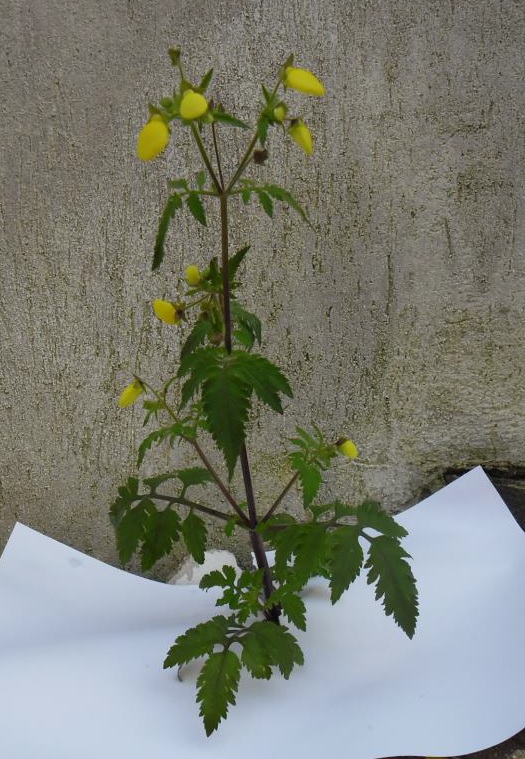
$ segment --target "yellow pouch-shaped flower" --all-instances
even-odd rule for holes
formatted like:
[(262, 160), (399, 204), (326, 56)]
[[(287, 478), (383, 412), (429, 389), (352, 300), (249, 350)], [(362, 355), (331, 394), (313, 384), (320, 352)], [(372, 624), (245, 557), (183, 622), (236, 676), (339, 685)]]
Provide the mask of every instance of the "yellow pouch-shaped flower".
[(201, 280), (201, 273), (199, 269), (196, 265), (189, 265), (185, 271), (185, 278), (187, 283), (192, 287), (197, 287)]
[(180, 114), (184, 120), (192, 120), (197, 119), (204, 115), (208, 109), (208, 104), (205, 97), (201, 94), (190, 89), (184, 92), (180, 105)]
[(289, 67), (285, 69), (284, 85), (287, 87), (309, 95), (320, 96), (325, 95), (326, 91), (324, 86), (316, 76), (308, 70), (294, 67)]
[(343, 441), (338, 443), (337, 445), (340, 453), (352, 460), (358, 457), (358, 451), (357, 447), (354, 442), (348, 439), (344, 439)]
[(168, 324), (179, 324), (181, 321), (180, 309), (173, 303), (162, 299), (153, 300), (153, 309), (157, 317), (162, 321)]
[(289, 129), (289, 133), (293, 140), (310, 156), (313, 152), (313, 141), (311, 133), (309, 129), (302, 120), (298, 119), (293, 122)]
[(122, 392), (119, 398), (118, 404), (122, 409), (133, 405), (136, 401), (145, 391), (144, 387), (138, 379), (136, 379), (126, 387)]
[(143, 128), (139, 134), (137, 144), (137, 154), (140, 159), (144, 161), (148, 161), (153, 159), (159, 155), (166, 147), (170, 138), (170, 132), (166, 124), (160, 115), (155, 114)]

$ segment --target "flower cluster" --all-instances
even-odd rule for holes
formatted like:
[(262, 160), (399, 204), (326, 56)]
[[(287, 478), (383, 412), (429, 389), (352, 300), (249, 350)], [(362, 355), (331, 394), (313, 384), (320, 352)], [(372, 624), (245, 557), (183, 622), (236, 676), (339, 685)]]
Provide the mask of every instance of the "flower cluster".
[[(139, 133), (137, 143), (137, 156), (144, 161), (150, 161), (163, 153), (169, 142), (171, 134), (169, 123), (176, 119), (189, 126), (194, 122), (211, 123), (221, 119), (222, 111), (213, 109), (205, 96), (205, 92), (211, 78), (211, 74), (198, 86), (187, 84), (181, 69), (181, 89), (171, 98), (162, 98), (159, 108), (155, 107), (149, 120)], [(278, 84), (272, 95), (263, 89), (266, 99), (266, 108), (263, 112), (264, 120), (268, 125), (283, 125), (288, 122), (288, 135), (310, 156), (313, 152), (313, 139), (310, 130), (300, 117), (288, 117), (288, 108), (285, 102), (278, 98), (278, 88), (282, 85), (285, 90), (294, 90), (304, 94), (320, 97), (327, 93), (321, 81), (309, 70), (284, 64)], [(180, 67), (180, 60), (178, 56), (175, 64)]]

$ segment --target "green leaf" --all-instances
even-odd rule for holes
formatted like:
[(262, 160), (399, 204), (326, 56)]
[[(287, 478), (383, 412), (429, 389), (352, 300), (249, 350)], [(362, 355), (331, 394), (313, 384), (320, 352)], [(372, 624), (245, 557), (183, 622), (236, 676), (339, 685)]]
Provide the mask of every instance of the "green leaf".
[(231, 354), (234, 358), (236, 374), (245, 381), (250, 388), (259, 398), (263, 402), (279, 413), (283, 413), (282, 405), (279, 396), (279, 392), (291, 398), (292, 392), (287, 379), (277, 367), (267, 359), (258, 354), (251, 354), (241, 351), (235, 351)]
[(205, 553), (207, 534), (205, 522), (197, 515), (192, 510), (182, 523), (182, 534), (187, 547), (190, 553), (197, 563), (203, 564), (205, 559)]
[(243, 189), (241, 192), (241, 197), (244, 204), (245, 206), (249, 203), (251, 196), (251, 190), (247, 189)]
[(261, 190), (257, 191), (257, 195), (262, 206), (266, 214), (271, 218), (273, 218), (273, 203), (269, 195)]
[(232, 126), (241, 128), (246, 129), (250, 129), (249, 124), (237, 118), (218, 109), (212, 110), (212, 115), (216, 121), (222, 122)]
[(304, 221), (306, 221), (311, 226), (309, 219), (305, 211), (291, 193), (285, 189), (277, 185), (271, 184), (267, 184), (260, 187), (275, 199), (284, 202), (299, 214)]
[(284, 529), (267, 535), (275, 549), (275, 562), (274, 567), (277, 579), (283, 580), (294, 590), (302, 588), (312, 576), (324, 575), (327, 561), (327, 533), (325, 525), (313, 522), (294, 525), (289, 525)]
[(227, 634), (231, 620), (222, 615), (217, 616), (188, 630), (176, 639), (174, 645), (169, 649), (163, 665), (164, 669), (182, 665), (211, 653), (216, 645), (225, 645), (227, 641)]
[(238, 269), (250, 247), (250, 245), (247, 245), (239, 250), (229, 259), (229, 263), (228, 267), (229, 273), (231, 280), (234, 280)]
[(158, 429), (153, 431), (145, 437), (139, 446), (138, 451), (137, 466), (140, 467), (144, 459), (146, 453), (153, 445), (157, 445), (166, 439), (168, 439), (171, 446), (177, 437), (181, 437), (185, 435), (186, 430), (182, 422), (177, 422), (172, 425)]
[(241, 661), (253, 678), (258, 679), (270, 679), (272, 675), (272, 668), (267, 655), (257, 635), (248, 631), (241, 639), (242, 648)]
[(413, 637), (415, 630), (418, 613), (418, 596), (414, 576), (406, 559), (410, 557), (400, 545), (398, 539), (383, 535), (370, 539), (369, 554), (364, 568), (368, 570), (367, 579), (368, 584), (376, 582), (375, 600), (383, 599), (383, 604), (386, 616), (392, 615), (396, 623), (402, 628), (409, 638)]
[(220, 652), (212, 653), (204, 664), (197, 680), (197, 701), (200, 705), (200, 714), (203, 718), (206, 735), (210, 736), (217, 728), (222, 719), (226, 718), (229, 706), (236, 704), (236, 695), (240, 679), (241, 664), (237, 655), (228, 648)]
[(267, 609), (275, 605), (280, 605), (282, 612), (289, 622), (301, 630), (306, 630), (306, 608), (304, 602), (295, 589), (287, 589), (285, 584), (271, 595), (266, 604)]
[(195, 175), (195, 179), (196, 185), (199, 190), (203, 190), (205, 186), (206, 182), (206, 172), (204, 171), (200, 171)]
[(359, 528), (355, 526), (342, 526), (336, 528), (328, 534), (329, 558), (328, 562), (330, 579), (331, 600), (332, 604), (337, 602), (345, 590), (353, 583), (360, 573), (363, 563), (363, 551), (359, 542)]
[(122, 564), (127, 564), (130, 560), (133, 554), (144, 539), (146, 524), (150, 514), (156, 513), (156, 508), (152, 501), (145, 497), (138, 505), (126, 511), (116, 527), (117, 546), (120, 560)]
[(118, 525), (125, 514), (137, 499), (138, 489), (138, 479), (134, 477), (130, 477), (125, 485), (118, 487), (118, 496), (111, 506), (110, 509), (110, 518), (111, 522), (114, 527), (118, 526)]
[(257, 133), (259, 141), (262, 147), (264, 147), (266, 142), (270, 122), (266, 114), (263, 113), (260, 117), (257, 123)]
[(388, 536), (402, 538), (408, 534), (405, 528), (400, 525), (393, 517), (383, 510), (378, 503), (371, 501), (366, 501), (358, 506), (355, 513), (357, 517), (360, 528), (371, 528)]
[(188, 181), (184, 178), (178, 178), (174, 180), (168, 180), (168, 186), (172, 189), (179, 189), (188, 190)]
[(187, 195), (186, 202), (189, 209), (194, 218), (200, 223), (204, 226), (206, 226), (206, 215), (204, 206), (198, 193), (193, 191)]
[(177, 470), (177, 476), (183, 484), (185, 492), (191, 485), (201, 485), (210, 482), (214, 482), (214, 479), (209, 470), (203, 467), (197, 466), (193, 467)]
[(208, 70), (202, 79), (199, 85), (198, 89), (201, 93), (205, 93), (212, 79), (213, 75), (213, 68), (209, 70)]
[[(295, 638), (284, 626), (266, 620), (254, 622), (248, 629), (247, 635), (255, 637), (260, 648), (261, 653), (265, 658), (267, 665), (278, 667), (284, 678), (288, 679), (295, 665), (302, 665), (304, 661), (304, 656)], [(241, 639), (241, 646), (245, 642)]]
[(309, 507), (317, 495), (323, 480), (319, 466), (314, 462), (309, 462), (299, 450), (290, 454), (289, 458), (294, 469), (298, 472), (303, 496), (303, 504), (305, 508)]
[(198, 346), (202, 344), (213, 331), (213, 327), (210, 321), (203, 319), (199, 319), (195, 324), (188, 336), (181, 350), (181, 360), (194, 351)]
[(173, 66), (178, 67), (181, 53), (179, 49), (170, 48), (168, 51), (169, 57), (170, 55), (171, 62)]
[(171, 552), (173, 544), (179, 540), (181, 527), (180, 519), (177, 513), (169, 508), (159, 511), (156, 510), (149, 513), (145, 521), (140, 554), (141, 556), (141, 566), (144, 571), (149, 570), (159, 559)]
[(203, 406), (209, 425), (209, 430), (217, 445), (224, 455), (230, 478), (231, 478), (243, 443), (245, 439), (245, 427), (248, 417), (250, 402), (251, 389), (242, 378), (238, 376), (237, 369), (233, 358), (228, 357), (208, 375), (202, 387), (202, 396)]
[(227, 572), (223, 571), (227, 568), (225, 564), (222, 571), (217, 569), (207, 573), (202, 577), (199, 583), (199, 588), (206, 590), (215, 587), (229, 587), (235, 580), (235, 573), (232, 581)]
[(258, 317), (254, 314), (245, 310), (236, 300), (231, 300), (231, 313), (234, 320), (236, 322), (246, 330), (253, 338), (252, 342), (256, 340), (260, 345), (262, 337), (262, 326)]
[(156, 270), (160, 265), (164, 257), (164, 245), (165, 239), (170, 222), (177, 210), (182, 207), (182, 199), (178, 193), (174, 193), (169, 197), (162, 214), (159, 223), (157, 235), (155, 243), (152, 270)]

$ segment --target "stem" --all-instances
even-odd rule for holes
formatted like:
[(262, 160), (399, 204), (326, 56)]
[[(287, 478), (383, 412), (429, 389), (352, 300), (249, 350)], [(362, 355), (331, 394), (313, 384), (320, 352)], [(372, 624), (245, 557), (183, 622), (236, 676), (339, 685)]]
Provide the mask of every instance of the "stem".
[(226, 188), (226, 192), (229, 193), (244, 172), (246, 168), (252, 157), (253, 148), (254, 149), (258, 139), (258, 135), (257, 131), (256, 131), (243, 157), (240, 162), (238, 167), (234, 174), (230, 180)]
[(275, 511), (291, 488), (299, 477), (299, 472), (295, 472), (288, 483), (274, 502), (270, 508), (266, 513), (261, 520), (261, 523), (267, 521)]
[(237, 503), (235, 499), (223, 482), (209, 461), (204, 452), (196, 440), (185, 438), (194, 448), (202, 461), (214, 479), (217, 485), (226, 499), (230, 504), (246, 527), (251, 527), (251, 522)]
[(222, 186), (214, 170), (198, 130), (194, 123), (191, 123), (191, 129), (199, 151), (212, 180), (218, 194), (222, 192)]
[[(257, 566), (264, 570), (263, 585), (265, 598), (267, 601), (274, 589), (270, 569), (261, 535), (256, 531), (259, 521), (256, 506), (246, 445), (243, 441), (240, 454), (243, 479), (248, 507), (250, 530), (250, 538)], [(225, 347), (228, 353), (232, 351), (231, 290), (229, 272), (228, 204), (228, 189), (220, 192), (221, 240), (221, 251), (223, 294), (224, 338)], [(278, 606), (268, 609), (266, 615), (268, 619), (278, 624), (280, 611)], [(246, 155), (251, 152), (254, 143), (254, 139)], [(238, 175), (239, 169), (234, 176)]]
[(215, 517), (224, 521), (229, 521), (231, 517), (226, 513), (220, 511), (196, 502), (192, 501), (181, 496), (179, 497), (171, 496), (155, 493), (149, 494), (151, 498), (172, 503), (177, 503), (199, 511)]
[(221, 187), (224, 188), (224, 181), (221, 164), (219, 151), (218, 146), (216, 133), (215, 122), (212, 122), (211, 129), (212, 127), (212, 133), (214, 148)]

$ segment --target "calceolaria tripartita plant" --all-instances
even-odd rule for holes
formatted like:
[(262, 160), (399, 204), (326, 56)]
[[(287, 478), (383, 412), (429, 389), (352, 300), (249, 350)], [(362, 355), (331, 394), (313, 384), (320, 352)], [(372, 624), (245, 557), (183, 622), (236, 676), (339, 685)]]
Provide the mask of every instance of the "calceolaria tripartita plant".
[[(147, 162), (166, 150), (177, 128), (188, 130), (198, 152), (199, 170), (192, 176), (168, 180), (170, 193), (160, 219), (153, 255), (153, 270), (164, 261), (166, 231), (176, 213), (186, 208), (199, 224), (206, 226), (208, 212), (219, 213), (221, 234), (218, 254), (207, 261), (188, 265), (174, 300), (156, 299), (152, 311), (169, 329), (181, 329), (182, 345), (178, 370), (159, 390), (137, 375), (119, 397), (121, 408), (143, 400), (146, 424), (155, 424), (139, 446), (137, 467), (152, 446), (181, 444), (194, 451), (196, 466), (168, 471), (142, 480), (130, 476), (110, 509), (121, 561), (125, 564), (138, 551), (145, 571), (182, 539), (193, 558), (202, 564), (207, 544), (207, 519), (221, 520), (226, 534), (244, 530), (251, 543), (255, 567), (238, 575), (230, 566), (206, 574), (199, 585), (204, 589), (219, 588), (217, 605), (227, 610), (179, 635), (165, 657), (164, 667), (179, 667), (194, 659), (205, 659), (197, 680), (197, 699), (207, 735), (212, 734), (235, 701), (242, 668), (257, 679), (269, 679), (277, 669), (286, 680), (304, 657), (292, 630), (306, 628), (306, 608), (300, 592), (313, 576), (327, 578), (332, 603), (336, 602), (363, 569), (385, 611), (412, 638), (418, 613), (416, 585), (401, 540), (407, 532), (374, 502), (350, 505), (341, 501), (320, 502), (318, 497), (324, 474), (338, 455), (351, 460), (359, 455), (355, 444), (345, 436), (327, 441), (320, 427), (299, 428), (289, 442), (289, 481), (277, 483), (274, 495), (262, 504), (256, 502), (246, 441), (254, 398), (282, 415), (283, 397), (292, 398), (290, 383), (279, 368), (258, 352), (262, 329), (259, 317), (244, 308), (240, 295), (242, 267), (249, 258), (249, 245), (232, 252), (229, 243), (229, 213), (240, 213), (255, 200), (272, 219), (275, 202), (287, 204), (309, 224), (307, 214), (288, 189), (259, 180), (268, 157), (269, 130), (290, 138), (309, 156), (313, 151), (313, 137), (301, 114), (295, 112), (289, 90), (313, 96), (325, 95), (324, 85), (310, 71), (295, 67), (291, 56), (284, 64), (273, 87), (262, 86), (262, 103), (255, 126), (234, 169), (226, 176), (220, 146), (221, 129), (234, 127), (249, 131), (249, 125), (227, 111), (207, 94), (212, 78), (211, 69), (197, 85), (187, 79), (178, 50), (170, 50), (171, 59), (181, 78), (173, 94), (149, 106), (150, 118), (138, 136), (138, 157)], [(284, 511), (287, 496), (294, 486), (301, 490), (305, 519), (297, 519)], [(224, 459), (223, 472), (211, 463), (207, 446), (215, 444)], [(242, 483), (235, 489), (232, 478), (239, 465)], [(211, 494), (207, 503), (197, 495), (204, 487)], [(265, 549), (276, 551), (270, 566)]]

